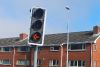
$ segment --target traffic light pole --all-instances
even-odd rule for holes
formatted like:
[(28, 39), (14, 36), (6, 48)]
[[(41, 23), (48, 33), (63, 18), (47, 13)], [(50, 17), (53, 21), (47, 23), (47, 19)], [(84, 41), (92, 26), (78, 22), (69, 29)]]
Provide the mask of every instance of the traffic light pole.
[(33, 67), (37, 67), (37, 62), (38, 50), (38, 46), (42, 46), (43, 45), (44, 35), (44, 26), (45, 22), (44, 24), (45, 20), (45, 9), (44, 9), (40, 7), (36, 7), (32, 8), (32, 15), (31, 20), (30, 33), (28, 43), (33, 46), (34, 46), (34, 52), (33, 50), (34, 54), (34, 56), (33, 54), (34, 58), (33, 61), (34, 59), (33, 65), (34, 63)]
[(38, 53), (38, 46), (36, 45), (34, 45), (34, 52), (33, 50), (34, 54), (34, 62), (33, 67), (37, 67), (37, 63)]

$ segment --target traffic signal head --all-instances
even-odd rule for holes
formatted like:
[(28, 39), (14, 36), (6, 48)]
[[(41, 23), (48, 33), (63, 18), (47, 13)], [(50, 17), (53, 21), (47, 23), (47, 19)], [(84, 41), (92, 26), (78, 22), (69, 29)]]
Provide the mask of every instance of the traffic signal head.
[(45, 9), (39, 8), (33, 8), (32, 11), (31, 23), (30, 30), (29, 40), (29, 44), (38, 45), (43, 45), (44, 35), (44, 29), (45, 15)]

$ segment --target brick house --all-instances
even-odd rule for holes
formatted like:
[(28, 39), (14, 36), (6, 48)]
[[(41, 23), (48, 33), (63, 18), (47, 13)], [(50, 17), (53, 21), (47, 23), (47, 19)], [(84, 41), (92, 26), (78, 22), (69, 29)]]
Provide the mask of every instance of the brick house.
[[(92, 31), (73, 32), (69, 33), (69, 48), (68, 46), (69, 54), (69, 67), (100, 67), (100, 44), (100, 27), (98, 26), (94, 26)], [(23, 33), (18, 37), (6, 38), (0, 39), (0, 67), (31, 67), (33, 66), (34, 46), (29, 46), (27, 43), (27, 34)], [(38, 62), (38, 67), (66, 67), (66, 50), (67, 52), (66, 46), (67, 34), (65, 33), (60, 33), (58, 34), (49, 34), (45, 36), (44, 42), (44, 46), (39, 46), (38, 49), (38, 57), (37, 64)]]

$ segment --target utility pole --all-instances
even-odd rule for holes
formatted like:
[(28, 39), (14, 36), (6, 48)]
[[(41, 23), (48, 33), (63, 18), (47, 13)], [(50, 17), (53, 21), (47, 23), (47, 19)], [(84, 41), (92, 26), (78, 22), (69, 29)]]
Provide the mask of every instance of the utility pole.
[[(68, 52), (69, 40), (69, 25), (67, 21), (67, 46), (66, 51), (67, 49), (67, 53), (66, 57), (67, 55), (66, 60), (67, 58), (66, 63), (66, 67), (69, 67), (68, 60), (69, 56), (68, 58)], [(68, 10), (71, 10), (67, 7), (64, 7)]]

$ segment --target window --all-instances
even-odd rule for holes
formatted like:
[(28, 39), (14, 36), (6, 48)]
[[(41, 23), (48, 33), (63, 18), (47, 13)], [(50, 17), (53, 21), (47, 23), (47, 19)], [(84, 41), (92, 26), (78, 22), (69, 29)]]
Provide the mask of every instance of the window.
[(69, 46), (69, 50), (85, 50), (86, 49), (85, 44), (70, 44)]
[(59, 46), (53, 46), (55, 47), (50, 47), (50, 51), (59, 51)]
[(59, 67), (59, 65), (57, 64), (59, 64), (58, 60), (50, 60), (49, 63), (49, 67)]
[(69, 62), (69, 67), (86, 67), (86, 65), (85, 61), (79, 60), (72, 60), (70, 61)]
[(10, 65), (11, 64), (10, 60), (6, 59), (4, 60), (0, 60), (0, 64), (5, 65)]
[(10, 51), (12, 50), (8, 47), (4, 47), (4, 51)]
[(19, 59), (18, 61), (17, 59), (16, 65), (29, 65), (29, 61), (24, 59)]
[(8, 52), (12, 51), (12, 48), (10, 47), (0, 47), (0, 51), (3, 52)]
[(78, 66), (81, 66), (81, 61), (78, 61)]
[(23, 46), (22, 47), (18, 47), (18, 52), (28, 52), (29, 51), (29, 47)]
[(96, 67), (96, 61), (93, 62), (93, 67)]
[(41, 63), (41, 60), (39, 58), (37, 61), (37, 66), (40, 67)]
[(71, 61), (70, 64), (72, 66), (77, 66), (77, 61)]
[(38, 47), (38, 51), (41, 51), (42, 49), (42, 47)]
[(96, 44), (93, 44), (93, 51), (96, 51)]

